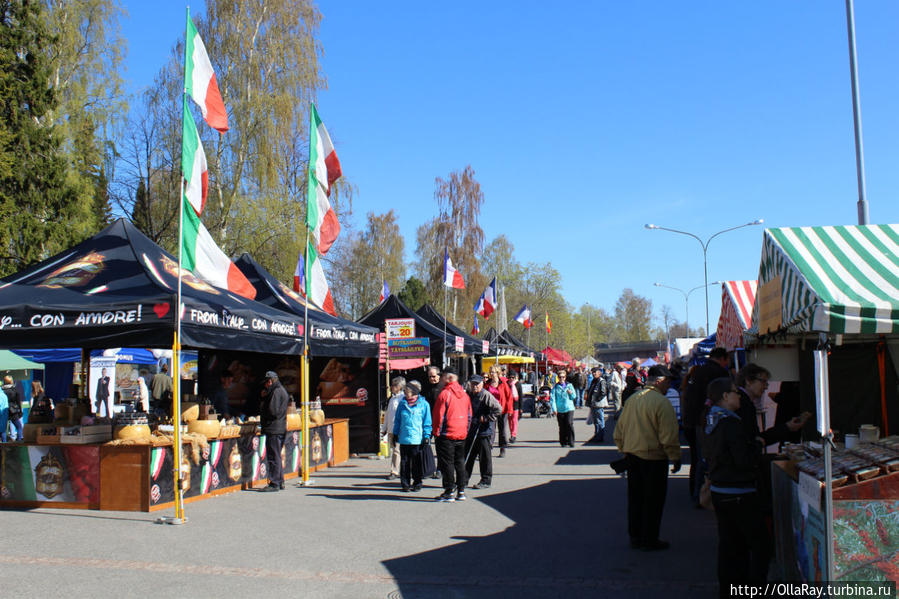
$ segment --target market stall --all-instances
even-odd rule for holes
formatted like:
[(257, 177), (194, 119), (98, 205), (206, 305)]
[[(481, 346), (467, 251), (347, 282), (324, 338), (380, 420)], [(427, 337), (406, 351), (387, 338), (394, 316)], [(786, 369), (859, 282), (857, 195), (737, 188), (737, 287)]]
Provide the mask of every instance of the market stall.
[(772, 469), (778, 566), (786, 580), (899, 580), (899, 521), (889, 515), (899, 512), (899, 437), (888, 433), (899, 431), (899, 396), (896, 373), (899, 351), (899, 225), (856, 226), (783, 228), (765, 230), (752, 328), (745, 334), (749, 360), (767, 367), (778, 381), (798, 381), (801, 410), (814, 413), (803, 433), (803, 444), (784, 447), (785, 458)]
[(510, 341), (508, 338), (502, 335), (508, 332), (499, 333), (491, 326), (485, 334), (484, 338), (490, 344), (491, 350), (491, 354), (483, 356), (482, 365), (482, 370), (486, 373), (491, 365), (498, 364), (515, 364), (519, 365), (536, 364), (535, 352)]
[(722, 283), (722, 306), (717, 329), (717, 342), (719, 346), (726, 348), (729, 352), (744, 347), (743, 332), (749, 328), (751, 324), (752, 309), (755, 302), (757, 287), (757, 280), (745, 280), (743, 281), (726, 281)]
[[(104, 349), (112, 346), (171, 347), (174, 335), (178, 280), (178, 261), (121, 218), (91, 239), (6, 279), (0, 287), (0, 347), (20, 349), (72, 347)], [(156, 428), (159, 418), (136, 412), (117, 414), (114, 421), (92, 418), (93, 406), (83, 385), (78, 396), (57, 403), (54, 412), (30, 418), (31, 424), (39, 425), (34, 443), (3, 445), (4, 458), (0, 470), (0, 505), (48, 500), (63, 496), (80, 506), (102, 507), (102, 473), (98, 470), (103, 453), (122, 451), (115, 442), (133, 442), (148, 446), (171, 446), (171, 436)], [(303, 348), (303, 321), (296, 316), (212, 286), (188, 273), (182, 272), (182, 346), (202, 352), (224, 350), (298, 362)], [(190, 396), (196, 403), (181, 406), (186, 411), (198, 408), (197, 425), (187, 424), (194, 439), (217, 440), (223, 429), (240, 425), (221, 421), (203, 397)], [(31, 485), (42, 498), (32, 499), (24, 472), (33, 474)], [(136, 493), (134, 488), (119, 488), (118, 493)], [(82, 352), (81, 363), (88, 363), (88, 353)], [(125, 478), (108, 478), (111, 485)], [(343, 446), (334, 455), (347, 453)], [(181, 421), (185, 415), (170, 415)]]
[(379, 425), (377, 381), (378, 329), (331, 315), (306, 302), (304, 297), (279, 281), (245, 252), (235, 263), (256, 290), (256, 300), (277, 309), (308, 319), (310, 366), (310, 396), (320, 401), (328, 417), (349, 419), (349, 452), (354, 453), (370, 453), (378, 451)]

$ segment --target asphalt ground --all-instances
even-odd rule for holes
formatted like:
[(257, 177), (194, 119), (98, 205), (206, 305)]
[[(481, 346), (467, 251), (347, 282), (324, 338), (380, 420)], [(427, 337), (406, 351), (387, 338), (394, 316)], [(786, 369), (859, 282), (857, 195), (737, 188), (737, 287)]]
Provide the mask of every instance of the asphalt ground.
[(314, 598), (459, 598), (522, 599), (556, 597), (698, 598), (715, 596), (716, 531), (713, 513), (693, 508), (687, 493), (686, 468), (670, 478), (661, 537), (672, 544), (668, 551), (646, 552), (630, 549), (626, 526), (626, 483), (607, 464), (618, 457), (608, 429), (604, 445), (583, 445), (592, 434), (585, 409), (577, 410), (575, 449), (559, 447), (555, 419), (522, 419), (517, 440), (504, 458), (494, 458), (494, 482), (488, 490), (468, 490), (466, 502), (439, 503), (440, 481), (427, 479), (421, 493), (401, 493), (399, 481), (386, 481), (387, 461), (361, 458), (315, 474), (312, 486), (302, 487), (290, 480), (282, 493), (238, 492), (186, 505), (187, 524), (180, 526), (155, 524), (157, 517), (172, 514), (39, 509), (1, 512), (0, 597), (213, 597), (282, 596)]

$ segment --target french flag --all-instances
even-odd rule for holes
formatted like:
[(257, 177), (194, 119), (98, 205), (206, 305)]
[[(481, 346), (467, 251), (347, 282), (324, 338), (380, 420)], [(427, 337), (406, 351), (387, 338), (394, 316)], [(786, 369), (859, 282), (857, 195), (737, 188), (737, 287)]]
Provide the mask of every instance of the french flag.
[(520, 323), (527, 329), (531, 328), (533, 326), (533, 322), (531, 318), (531, 312), (528, 306), (524, 305), (522, 308), (514, 318), (514, 320)]
[(477, 316), (476, 314), (474, 321), (473, 327), (471, 331), (472, 336), (473, 335), (478, 335), (479, 333), (479, 326)]
[(444, 270), (444, 285), (451, 288), (464, 289), (465, 285), (462, 275), (454, 268), (448, 254), (447, 248), (445, 249)]
[(390, 295), (390, 291), (387, 283), (386, 280), (383, 283), (383, 287), (381, 293), (379, 301), (379, 303), (383, 303), (384, 300)]
[(295, 269), (293, 284), (293, 288), (295, 292), (302, 293), (305, 298), (305, 274), (304, 272), (305, 268), (304, 263), (305, 259), (302, 251), (300, 251)]
[(495, 311), (496, 303), (496, 279), (495, 276), (491, 283), (481, 295), (473, 310), (482, 316), (486, 319)]

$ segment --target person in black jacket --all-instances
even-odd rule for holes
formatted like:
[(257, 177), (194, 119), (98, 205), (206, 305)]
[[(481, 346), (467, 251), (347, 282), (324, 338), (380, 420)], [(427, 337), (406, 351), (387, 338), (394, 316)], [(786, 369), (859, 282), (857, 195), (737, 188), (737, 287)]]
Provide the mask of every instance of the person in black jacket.
[(260, 491), (276, 491), (284, 489), (284, 483), (281, 459), (281, 452), (286, 432), (286, 417), (289, 401), (289, 397), (279, 380), (277, 374), (269, 370), (265, 375), (262, 395), (260, 420), (262, 433), (266, 435), (266, 459), (269, 484)]
[(708, 461), (712, 496), (718, 527), (718, 562), (719, 596), (730, 597), (731, 585), (744, 584), (762, 585), (766, 581), (770, 551), (757, 488), (758, 467), (761, 455), (761, 446), (757, 439), (747, 435), (741, 417), (737, 414), (740, 404), (740, 392), (728, 376), (712, 380), (707, 389), (708, 397), (713, 403), (706, 418), (704, 433), (703, 454)]
[(689, 484), (689, 491), (695, 505), (699, 503), (699, 492), (704, 482), (705, 468), (701, 461), (702, 454), (700, 444), (704, 424), (703, 417), (706, 407), (706, 391), (709, 384), (712, 380), (730, 376), (728, 369), (729, 360), (726, 349), (722, 347), (716, 347), (710, 353), (706, 362), (695, 369), (692, 378), (688, 381), (681, 410), (682, 423), (684, 434), (690, 448), (691, 458), (691, 464)]
[(502, 407), (496, 398), (489, 392), (484, 389), (484, 378), (480, 375), (472, 375), (469, 380), (468, 393), (471, 402), (472, 414), (472, 420), (466, 443), (466, 481), (470, 480), (473, 470), (475, 459), (479, 461), (480, 478), (479, 482), (472, 486), (476, 489), (489, 488), (492, 482), (492, 443), (497, 419), (502, 416)]
[(3, 384), (1, 388), (6, 395), (8, 400), (8, 421), (15, 428), (16, 436), (14, 440), (21, 441), (23, 438), (23, 410), (21, 404), (21, 395), (11, 375), (6, 375), (3, 379)]

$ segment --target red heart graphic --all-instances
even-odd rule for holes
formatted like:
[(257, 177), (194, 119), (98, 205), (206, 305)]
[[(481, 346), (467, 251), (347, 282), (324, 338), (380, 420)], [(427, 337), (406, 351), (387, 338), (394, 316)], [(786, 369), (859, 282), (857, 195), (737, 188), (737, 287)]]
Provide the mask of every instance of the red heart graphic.
[(169, 312), (170, 306), (168, 302), (157, 304), (154, 305), (153, 310), (160, 319), (161, 319)]
[(298, 334), (299, 336), (303, 336), (304, 332), (304, 328), (302, 324), (298, 324), (297, 326)]

